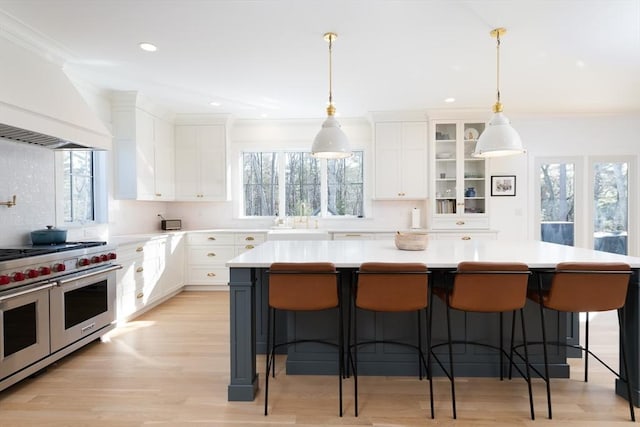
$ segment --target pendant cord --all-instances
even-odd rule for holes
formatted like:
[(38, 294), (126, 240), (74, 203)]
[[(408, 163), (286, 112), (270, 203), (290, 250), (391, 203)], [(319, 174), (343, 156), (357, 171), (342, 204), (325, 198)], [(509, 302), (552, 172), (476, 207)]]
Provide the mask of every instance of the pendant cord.
[(496, 35), (497, 43), (497, 56), (496, 54), (497, 61), (497, 67), (496, 65), (497, 73), (496, 87), (497, 93), (497, 102), (500, 103), (500, 85), (499, 87), (500, 81), (500, 32), (498, 31)]
[(329, 46), (329, 105), (332, 105), (332, 47), (333, 35), (330, 35), (328, 40)]

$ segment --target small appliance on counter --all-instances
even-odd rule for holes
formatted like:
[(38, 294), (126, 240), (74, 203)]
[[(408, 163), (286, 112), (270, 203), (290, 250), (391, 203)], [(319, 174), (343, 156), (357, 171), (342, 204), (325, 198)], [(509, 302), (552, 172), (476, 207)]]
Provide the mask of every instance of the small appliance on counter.
[(157, 216), (161, 218), (161, 229), (167, 231), (172, 231), (181, 230), (182, 226), (181, 221), (181, 219), (166, 219), (160, 214)]

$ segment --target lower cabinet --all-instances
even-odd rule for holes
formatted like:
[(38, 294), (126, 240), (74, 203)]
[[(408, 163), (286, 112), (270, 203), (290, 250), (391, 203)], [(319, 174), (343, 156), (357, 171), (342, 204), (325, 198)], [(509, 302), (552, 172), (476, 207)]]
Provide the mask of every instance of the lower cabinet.
[(123, 268), (117, 271), (117, 320), (126, 320), (134, 317), (163, 301), (177, 292), (184, 286), (184, 244), (182, 235), (172, 235), (146, 241), (120, 245), (117, 250), (118, 262)]
[(214, 232), (190, 232), (187, 237), (187, 258), (186, 262), (187, 278), (186, 283), (189, 290), (199, 289), (204, 290), (228, 290), (229, 270), (225, 265), (227, 261), (244, 252), (252, 249), (266, 240), (266, 232), (236, 232), (216, 231)]
[(430, 238), (438, 240), (497, 240), (497, 231), (491, 230), (472, 230), (464, 231), (444, 232), (440, 230), (437, 232), (429, 233)]

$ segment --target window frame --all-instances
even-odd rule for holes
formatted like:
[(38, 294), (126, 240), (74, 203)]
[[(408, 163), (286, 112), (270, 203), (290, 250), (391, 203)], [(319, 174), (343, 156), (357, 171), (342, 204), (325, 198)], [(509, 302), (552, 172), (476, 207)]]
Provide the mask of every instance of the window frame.
[(92, 150), (93, 176), (93, 200), (94, 220), (88, 220), (65, 221), (64, 208), (66, 193), (64, 189), (65, 176), (64, 175), (64, 150), (60, 150), (55, 152), (54, 158), (56, 203), (55, 210), (56, 226), (60, 227), (69, 228), (83, 227), (107, 223), (108, 209), (107, 166), (107, 153), (104, 151), (96, 151)]
[[(237, 203), (237, 217), (247, 219), (274, 218), (276, 215), (268, 216), (248, 216), (245, 211), (244, 194), (244, 180), (243, 169), (244, 153), (253, 152), (260, 152), (279, 153), (278, 158), (277, 173), (282, 176), (279, 180), (278, 197), (278, 212), (286, 212), (286, 183), (284, 177), (286, 173), (286, 158), (287, 153), (310, 153), (309, 149), (297, 149), (293, 147), (289, 147), (278, 149), (266, 149), (262, 147), (248, 146), (238, 147), (237, 154), (239, 173), (235, 174), (238, 178), (238, 186), (240, 190), (237, 194), (242, 194)], [(320, 213), (314, 217), (323, 219), (332, 218), (339, 219), (358, 218), (358, 216), (348, 215), (328, 215), (328, 172), (327, 159), (318, 159), (320, 163), (319, 167), (321, 184), (320, 189)], [(362, 175), (363, 179), (362, 202), (362, 218), (365, 218), (368, 211), (368, 201), (366, 189), (367, 175), (366, 150), (361, 148), (356, 148), (353, 150), (362, 153)]]

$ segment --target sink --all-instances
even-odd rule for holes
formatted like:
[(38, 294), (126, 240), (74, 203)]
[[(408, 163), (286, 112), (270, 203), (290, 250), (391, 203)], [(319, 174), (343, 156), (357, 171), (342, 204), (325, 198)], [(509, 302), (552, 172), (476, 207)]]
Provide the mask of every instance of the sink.
[(272, 229), (267, 232), (267, 240), (330, 240), (330, 235), (328, 231), (316, 229), (292, 229)]

